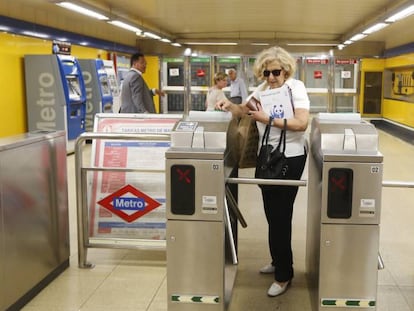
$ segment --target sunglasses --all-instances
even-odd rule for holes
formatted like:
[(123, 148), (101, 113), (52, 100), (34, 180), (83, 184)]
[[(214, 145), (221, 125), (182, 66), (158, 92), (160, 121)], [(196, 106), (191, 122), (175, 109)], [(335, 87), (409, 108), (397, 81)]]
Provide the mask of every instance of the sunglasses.
[(269, 77), (271, 72), (273, 76), (276, 77), (280, 75), (282, 70), (283, 69), (276, 69), (274, 70), (264, 70), (263, 72), (263, 76), (265, 77)]

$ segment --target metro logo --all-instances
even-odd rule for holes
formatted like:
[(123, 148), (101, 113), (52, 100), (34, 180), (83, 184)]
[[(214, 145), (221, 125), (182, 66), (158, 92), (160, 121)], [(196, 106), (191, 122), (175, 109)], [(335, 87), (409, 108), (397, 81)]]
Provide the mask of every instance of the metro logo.
[(122, 210), (143, 210), (145, 207), (145, 200), (144, 198), (124, 197), (114, 197), (112, 203), (115, 209)]
[[(149, 197), (149, 196), (130, 185), (126, 185), (98, 202), (97, 203), (122, 219), (130, 223), (150, 212), (161, 205), (160, 203)], [(131, 211), (137, 211), (130, 214), (126, 213)]]

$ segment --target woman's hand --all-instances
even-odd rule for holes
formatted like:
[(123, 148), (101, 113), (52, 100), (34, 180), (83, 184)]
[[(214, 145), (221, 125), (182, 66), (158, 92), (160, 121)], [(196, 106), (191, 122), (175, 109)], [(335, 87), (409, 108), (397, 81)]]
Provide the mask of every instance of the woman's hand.
[(249, 116), (256, 121), (266, 124), (268, 124), (269, 120), (269, 115), (265, 112), (263, 110), (261, 106), (259, 104), (258, 107), (259, 110), (257, 111), (250, 110), (248, 113)]
[(226, 99), (222, 99), (216, 103), (215, 108), (216, 110), (227, 111), (231, 111), (231, 105), (233, 105), (230, 101)]

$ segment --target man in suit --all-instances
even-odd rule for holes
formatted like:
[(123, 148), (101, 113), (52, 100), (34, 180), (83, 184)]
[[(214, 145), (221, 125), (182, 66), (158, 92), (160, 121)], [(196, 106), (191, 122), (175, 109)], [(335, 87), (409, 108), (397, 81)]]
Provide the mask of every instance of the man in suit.
[(156, 113), (153, 97), (155, 95), (164, 96), (164, 92), (157, 89), (150, 90), (143, 78), (142, 75), (146, 70), (146, 61), (144, 55), (141, 53), (134, 53), (131, 58), (131, 68), (124, 78), (121, 93), (121, 104), (120, 113)]

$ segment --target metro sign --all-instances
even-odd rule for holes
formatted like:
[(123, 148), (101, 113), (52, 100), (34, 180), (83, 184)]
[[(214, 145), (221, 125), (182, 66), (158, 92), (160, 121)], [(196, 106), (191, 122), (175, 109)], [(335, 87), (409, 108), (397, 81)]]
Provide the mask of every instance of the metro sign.
[[(103, 207), (107, 209), (118, 216), (122, 219), (130, 223), (139, 218), (150, 212), (161, 205), (161, 204), (137, 189), (130, 185), (126, 185), (115, 192), (104, 198), (97, 203)], [(131, 212), (133, 213), (126, 213), (126, 211)]]

